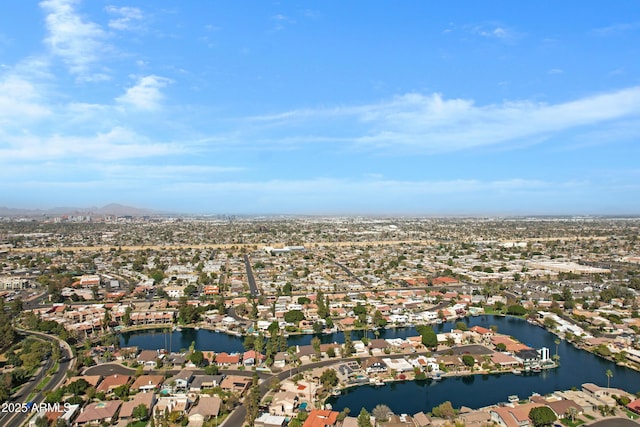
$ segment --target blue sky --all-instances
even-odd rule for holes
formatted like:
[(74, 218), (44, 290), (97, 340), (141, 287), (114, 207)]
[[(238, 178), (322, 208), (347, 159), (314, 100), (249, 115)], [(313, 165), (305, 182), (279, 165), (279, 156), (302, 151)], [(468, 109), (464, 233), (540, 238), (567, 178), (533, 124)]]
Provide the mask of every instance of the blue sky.
[(640, 214), (640, 4), (632, 1), (537, 1), (381, 2), (154, 1), (48, 0), (40, 2), (1, 2), (0, 7), (0, 205), (12, 207), (101, 206), (112, 202), (184, 213), (473, 215), (478, 214)]

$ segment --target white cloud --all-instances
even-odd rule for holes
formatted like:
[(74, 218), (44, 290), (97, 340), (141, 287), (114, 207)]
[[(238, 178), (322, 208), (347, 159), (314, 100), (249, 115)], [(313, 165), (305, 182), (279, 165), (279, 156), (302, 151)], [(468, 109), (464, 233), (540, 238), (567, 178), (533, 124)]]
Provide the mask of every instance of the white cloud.
[(10, 75), (0, 79), (0, 124), (5, 126), (12, 125), (35, 119), (39, 119), (48, 116), (51, 112), (47, 106), (45, 106), (40, 98), (39, 92), (31, 82), (13, 75)]
[(41, 162), (63, 159), (71, 162), (91, 159), (105, 161), (121, 160), (173, 155), (186, 152), (188, 148), (181, 144), (153, 142), (131, 130), (120, 127), (114, 127), (108, 131), (96, 133), (88, 136), (66, 135), (55, 134), (50, 136), (42, 136), (27, 134), (8, 136), (0, 134), (5, 143), (0, 146), (0, 162), (10, 164), (16, 161)]
[(148, 75), (140, 78), (135, 86), (128, 88), (125, 94), (117, 98), (116, 101), (121, 104), (126, 105), (142, 110), (154, 110), (159, 108), (164, 96), (160, 89), (172, 82), (170, 79), (154, 75)]
[[(375, 148), (403, 154), (410, 152), (433, 153), (454, 151), (494, 145), (511, 146), (525, 142), (535, 143), (562, 132), (606, 123), (613, 128), (617, 120), (640, 119), (640, 86), (592, 96), (563, 103), (551, 104), (529, 101), (510, 101), (482, 106), (469, 99), (447, 99), (439, 94), (426, 95), (411, 93), (375, 104), (332, 108), (296, 110), (268, 116), (253, 117), (248, 121), (271, 135), (266, 142), (276, 144), (282, 139), (286, 145), (294, 141), (349, 141), (359, 148)], [(296, 135), (297, 129), (305, 129), (305, 134)], [(314, 129), (316, 133), (310, 133), (307, 129)]]
[(550, 69), (548, 72), (549, 75), (556, 75), (564, 73), (562, 69), (554, 68), (555, 69)]
[(109, 4), (105, 9), (109, 14), (117, 16), (109, 21), (108, 26), (113, 29), (122, 31), (129, 30), (135, 30), (139, 28), (140, 22), (144, 19), (144, 15), (140, 9), (133, 7), (117, 7)]
[(40, 6), (47, 12), (46, 23), (48, 34), (45, 41), (53, 54), (62, 58), (71, 73), (86, 81), (96, 81), (108, 79), (107, 75), (103, 72), (96, 72), (92, 69), (108, 48), (104, 41), (107, 35), (99, 25), (93, 22), (85, 20), (74, 11), (78, 0), (48, 0), (40, 2)]
[(636, 30), (636, 29), (640, 29), (640, 20), (635, 22), (625, 23), (619, 23), (613, 24), (609, 26), (598, 28), (592, 31), (597, 35), (604, 36), (618, 35), (618, 34)]

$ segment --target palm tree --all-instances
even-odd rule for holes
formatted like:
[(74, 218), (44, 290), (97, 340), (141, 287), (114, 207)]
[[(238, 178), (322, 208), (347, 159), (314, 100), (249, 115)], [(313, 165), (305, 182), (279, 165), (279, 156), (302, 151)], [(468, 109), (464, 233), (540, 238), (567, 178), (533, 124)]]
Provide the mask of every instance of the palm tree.
[(393, 413), (390, 408), (386, 405), (382, 404), (377, 404), (372, 411), (372, 415), (376, 418), (376, 423), (381, 422), (387, 421)]
[(607, 388), (611, 387), (610, 386), (610, 380), (613, 376), (613, 372), (609, 369), (607, 370), (606, 370), (605, 374), (607, 377), (608, 382), (607, 383)]

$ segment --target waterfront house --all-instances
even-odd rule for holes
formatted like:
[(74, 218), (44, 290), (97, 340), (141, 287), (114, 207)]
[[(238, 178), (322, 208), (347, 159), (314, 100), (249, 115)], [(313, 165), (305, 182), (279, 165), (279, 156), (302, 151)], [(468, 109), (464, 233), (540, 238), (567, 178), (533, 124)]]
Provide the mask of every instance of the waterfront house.
[(263, 354), (259, 353), (254, 350), (250, 350), (243, 353), (242, 362), (244, 366), (252, 366), (261, 364), (265, 359), (265, 357)]
[(555, 414), (558, 418), (565, 418), (572, 408), (575, 410), (575, 414), (579, 415), (583, 412), (582, 407), (572, 400), (568, 399), (554, 398), (547, 398), (540, 396), (534, 396), (529, 399), (533, 402), (543, 404), (547, 406), (552, 409)]
[(285, 352), (279, 352), (275, 354), (274, 359), (273, 367), (283, 369), (286, 365), (288, 354)]
[(303, 427), (323, 427), (332, 426), (336, 425), (337, 419), (339, 412), (326, 410), (313, 409), (309, 414), (306, 420), (303, 425)]
[(142, 350), (138, 356), (137, 355), (137, 360), (138, 364), (142, 365), (148, 368), (155, 368), (157, 365), (157, 360), (164, 356), (159, 354), (156, 350)]
[(215, 363), (221, 367), (228, 367), (232, 365), (236, 365), (240, 363), (240, 354), (230, 354), (223, 352), (216, 355)]
[(540, 357), (538, 351), (533, 349), (527, 349), (523, 350), (515, 352), (515, 357), (520, 360), (524, 367), (530, 367), (534, 365), (537, 365), (540, 360)]
[(536, 403), (529, 403), (521, 405), (516, 405), (513, 407), (506, 406), (502, 407), (494, 407), (490, 409), (491, 419), (501, 427), (529, 427), (532, 425), (528, 416), (531, 409), (544, 406), (544, 405)]
[(420, 412), (413, 415), (413, 417), (414, 423), (416, 427), (425, 427), (430, 426), (432, 421), (430, 417), (422, 412)]
[(520, 365), (520, 361), (517, 359), (507, 354), (499, 352), (497, 352), (490, 355), (493, 364), (502, 368), (509, 368), (516, 367)]
[(361, 363), (361, 367), (367, 374), (387, 372), (387, 365), (380, 357), (374, 356), (366, 359)]
[(280, 391), (275, 393), (271, 402), (269, 406), (269, 413), (273, 415), (292, 417), (295, 415), (295, 409), (298, 407), (299, 399), (296, 393), (289, 391)]
[(465, 427), (478, 427), (487, 426), (492, 424), (491, 420), (491, 416), (488, 412), (477, 410), (472, 410), (463, 406), (460, 410), (457, 420), (461, 421)]
[(439, 355), (436, 359), (437, 363), (442, 366), (447, 370), (452, 371), (456, 371), (463, 370), (465, 366), (458, 356), (452, 355)]

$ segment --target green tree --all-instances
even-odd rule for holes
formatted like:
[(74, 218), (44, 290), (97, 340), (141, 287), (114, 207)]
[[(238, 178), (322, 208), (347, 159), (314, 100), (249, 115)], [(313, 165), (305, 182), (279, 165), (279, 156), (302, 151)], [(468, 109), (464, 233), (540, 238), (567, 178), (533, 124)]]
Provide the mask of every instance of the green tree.
[(284, 316), (284, 320), (288, 323), (298, 324), (301, 321), (305, 319), (305, 317), (302, 311), (298, 310), (292, 310), (287, 312), (286, 312)]
[(327, 369), (322, 372), (322, 373), (320, 377), (320, 381), (326, 389), (334, 386), (338, 384), (338, 380), (337, 373), (334, 369)]
[(450, 401), (446, 401), (441, 404), (437, 406), (432, 409), (432, 414), (436, 417), (448, 419), (452, 419), (455, 417), (456, 413)]
[(204, 361), (204, 355), (202, 351), (198, 350), (195, 350), (190, 354), (189, 359), (192, 363), (198, 367), (202, 366), (202, 365)]
[(510, 305), (507, 309), (507, 314), (517, 316), (521, 316), (525, 315), (527, 311), (523, 306), (516, 304), (512, 305)]
[(292, 295), (292, 284), (289, 282), (285, 282), (287, 283), (283, 286), (282, 291), (283, 295), (290, 296)]
[(437, 347), (438, 344), (437, 339), (437, 335), (433, 329), (429, 327), (426, 327), (421, 334), (421, 340), (423, 345), (428, 348), (433, 348)]
[(81, 378), (66, 386), (65, 388), (67, 392), (76, 395), (84, 394), (88, 387), (89, 387), (89, 383), (85, 380)]
[(544, 406), (536, 407), (531, 409), (527, 417), (532, 421), (534, 427), (539, 427), (552, 425), (556, 420), (556, 416), (551, 408)]
[(352, 340), (351, 333), (350, 331), (346, 331), (344, 332), (345, 340), (342, 350), (342, 357), (349, 357), (355, 353), (355, 345), (354, 347)]
[(134, 408), (132, 413), (133, 417), (139, 420), (146, 420), (148, 416), (148, 409), (146, 405), (142, 404), (140, 404)]
[(114, 395), (115, 395), (121, 400), (127, 400), (129, 395), (130, 386), (128, 384), (124, 384), (115, 388), (113, 391)]
[(475, 363), (475, 359), (470, 355), (463, 355), (462, 358), (463, 363), (467, 366), (469, 367), (473, 367)]
[(358, 427), (372, 427), (370, 416), (369, 412), (364, 408), (362, 408), (357, 418), (357, 423)]
[(321, 353), (321, 340), (317, 337), (313, 337), (311, 340), (311, 344), (316, 354), (316, 357), (320, 357)]
[(383, 328), (387, 325), (387, 321), (379, 310), (376, 310), (373, 315), (372, 321), (374, 326), (379, 328)]
[(468, 329), (468, 327), (466, 323), (462, 321), (457, 321), (455, 325), (455, 328), (461, 331), (467, 331)]

